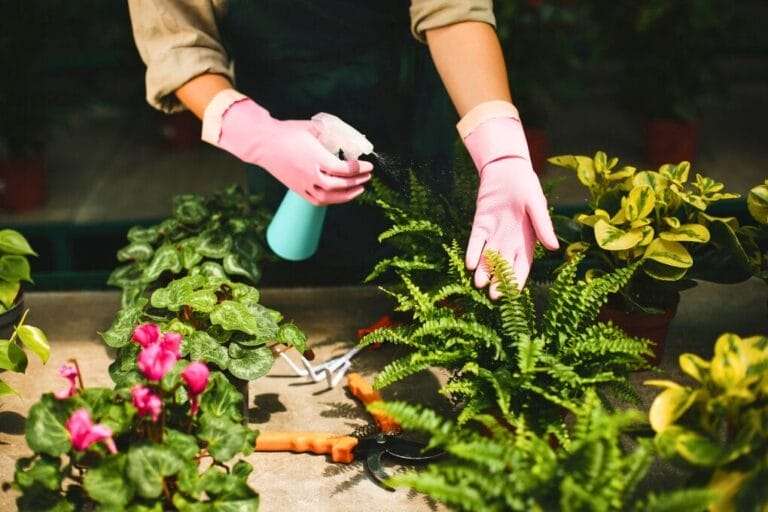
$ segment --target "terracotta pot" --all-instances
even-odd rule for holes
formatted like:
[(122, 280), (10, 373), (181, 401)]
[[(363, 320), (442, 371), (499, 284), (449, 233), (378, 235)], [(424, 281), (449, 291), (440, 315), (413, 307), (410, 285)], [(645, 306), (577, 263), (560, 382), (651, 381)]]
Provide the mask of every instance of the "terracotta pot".
[(654, 166), (659, 166), (665, 163), (678, 163), (682, 161), (692, 162), (696, 159), (698, 138), (698, 125), (692, 122), (685, 122), (669, 119), (653, 119), (646, 122), (646, 155), (648, 162)]
[(171, 148), (178, 149), (188, 149), (200, 144), (201, 130), (201, 121), (190, 112), (186, 111), (180, 113), (169, 115), (164, 118), (162, 124), (162, 133), (166, 142)]
[(601, 310), (597, 319), (603, 322), (610, 321), (631, 336), (650, 339), (655, 344), (651, 347), (653, 351), (652, 364), (659, 364), (664, 352), (669, 326), (676, 313), (677, 305), (659, 314), (653, 314), (638, 312), (628, 312), (605, 305)]
[(549, 151), (549, 138), (548, 133), (545, 129), (525, 127), (525, 133), (531, 158), (533, 168), (537, 174), (541, 174), (545, 168)]
[(33, 210), (41, 207), (45, 202), (47, 194), (47, 175), (46, 166), (43, 158), (29, 158), (25, 159), (16, 159), (0, 161), (0, 208), (16, 212)]

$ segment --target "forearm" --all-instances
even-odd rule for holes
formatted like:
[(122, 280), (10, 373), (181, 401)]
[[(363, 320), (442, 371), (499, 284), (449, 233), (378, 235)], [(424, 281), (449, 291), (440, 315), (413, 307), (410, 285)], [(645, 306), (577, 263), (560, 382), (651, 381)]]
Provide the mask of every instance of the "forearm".
[(492, 26), (486, 23), (472, 21), (459, 23), (429, 30), (425, 34), (433, 60), (458, 113), (462, 117), (474, 107), (487, 101), (498, 100), (511, 101), (506, 68), (499, 40)]
[(217, 74), (204, 74), (198, 76), (187, 82), (175, 91), (177, 98), (192, 112), (199, 118), (202, 119), (205, 109), (216, 94), (225, 89), (230, 89), (234, 86), (227, 77)]

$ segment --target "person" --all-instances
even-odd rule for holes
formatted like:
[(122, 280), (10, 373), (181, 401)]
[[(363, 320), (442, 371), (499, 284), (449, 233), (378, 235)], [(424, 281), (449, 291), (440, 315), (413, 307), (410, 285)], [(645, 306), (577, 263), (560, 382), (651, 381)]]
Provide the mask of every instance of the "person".
[[(481, 259), (485, 250), (497, 250), (510, 264), (519, 286), (523, 287), (531, 267), (536, 239), (550, 250), (558, 246), (541, 186), (533, 169), (521, 121), (512, 100), (502, 50), (495, 29), (492, 0), (397, 0), (383, 1), (339, 0), (128, 0), (133, 31), (139, 53), (146, 65), (147, 100), (155, 107), (170, 114), (187, 108), (202, 120), (202, 139), (263, 170), (262, 189), (270, 190), (269, 175), (317, 206), (348, 203), (362, 193), (374, 167), (366, 161), (353, 166), (322, 148), (308, 119), (320, 110), (336, 115), (372, 139), (378, 152), (382, 147), (406, 159), (444, 167), (452, 152), (452, 127), (459, 116), (456, 127), (479, 174), (476, 210), (466, 253), (466, 264), (478, 288), (488, 287), (492, 299), (501, 295)], [(347, 224), (360, 219), (347, 210), (331, 208), (340, 214), (328, 217), (329, 230), (342, 234), (336, 256), (360, 254), (361, 236), (345, 234)], [(446, 90), (456, 112), (440, 107)], [(423, 57), (428, 52), (434, 65)]]

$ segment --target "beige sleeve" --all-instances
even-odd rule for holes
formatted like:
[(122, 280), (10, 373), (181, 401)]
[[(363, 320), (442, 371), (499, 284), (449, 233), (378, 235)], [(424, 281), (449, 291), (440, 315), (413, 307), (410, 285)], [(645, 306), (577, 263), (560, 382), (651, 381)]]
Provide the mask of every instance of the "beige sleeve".
[(146, 65), (146, 97), (150, 105), (169, 114), (185, 109), (175, 96), (175, 91), (191, 79), (205, 73), (223, 74), (233, 80), (234, 76), (233, 65), (221, 43), (217, 22), (224, 14), (226, 0), (129, 0), (129, 8), (134, 37), (141, 57)]
[(411, 0), (410, 14), (411, 18), (411, 29), (413, 34), (418, 40), (425, 42), (425, 32), (430, 29), (437, 28), (465, 21), (478, 21), (487, 23), (495, 27), (495, 19), (492, 0)]

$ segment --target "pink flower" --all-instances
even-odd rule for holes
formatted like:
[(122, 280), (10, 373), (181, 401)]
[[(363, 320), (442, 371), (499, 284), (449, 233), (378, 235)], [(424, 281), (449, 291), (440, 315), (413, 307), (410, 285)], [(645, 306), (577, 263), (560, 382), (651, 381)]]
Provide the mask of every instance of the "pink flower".
[(164, 350), (174, 353), (177, 359), (181, 358), (180, 353), (180, 348), (182, 337), (179, 333), (173, 332), (168, 332), (163, 335), (162, 341), (160, 343)]
[(81, 451), (85, 451), (92, 445), (99, 442), (103, 442), (111, 454), (118, 453), (112, 435), (111, 429), (103, 425), (99, 424), (94, 425), (87, 410), (83, 408), (74, 412), (68, 420), (65, 425), (70, 435), (72, 444), (75, 450)]
[(166, 349), (162, 343), (154, 343), (142, 349), (137, 358), (137, 366), (146, 378), (152, 381), (160, 381), (167, 372), (171, 370), (179, 358), (178, 346), (173, 350)]
[(210, 371), (204, 363), (198, 362), (193, 362), (185, 368), (181, 375), (190, 396), (191, 402), (191, 412), (194, 416), (199, 410), (199, 397), (205, 390), (208, 384)]
[(146, 323), (138, 326), (133, 332), (132, 339), (145, 348), (150, 345), (156, 343), (160, 337), (160, 329), (156, 324), (150, 323)]
[(79, 374), (75, 365), (65, 364), (59, 368), (59, 375), (68, 380), (68, 387), (53, 393), (56, 398), (61, 400), (69, 398), (75, 395), (77, 388), (76, 380)]
[(147, 387), (139, 385), (135, 385), (131, 390), (132, 402), (141, 416), (145, 416), (150, 415), (153, 422), (156, 422), (162, 410), (162, 400), (153, 390)]

